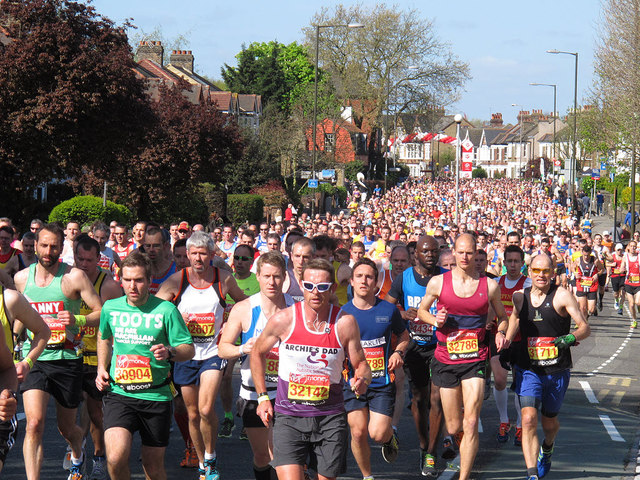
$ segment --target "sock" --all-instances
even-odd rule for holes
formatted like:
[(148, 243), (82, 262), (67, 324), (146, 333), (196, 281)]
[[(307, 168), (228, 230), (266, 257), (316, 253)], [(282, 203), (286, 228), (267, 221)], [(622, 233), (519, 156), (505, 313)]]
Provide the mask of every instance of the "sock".
[(203, 463), (199, 463), (199, 468), (200, 470), (204, 470), (205, 468)]
[(544, 453), (551, 453), (553, 450), (553, 442), (551, 445), (547, 445), (545, 439), (542, 444), (542, 449)]
[(600, 303), (601, 302), (602, 302), (604, 294), (605, 293), (599, 293), (598, 295)]
[(494, 385), (493, 389), (493, 393), (499, 414), (501, 424), (502, 423), (509, 423), (508, 410), (507, 404), (508, 402), (508, 392), (506, 388), (502, 390), (497, 390)]
[(184, 442), (187, 447), (191, 447), (192, 444), (189, 432), (188, 421), (188, 415), (186, 412), (182, 413), (176, 412), (174, 409), (174, 419), (179, 429)]
[(229, 420), (233, 421), (233, 416), (232, 412), (224, 412), (224, 415), (225, 419), (229, 419)]
[(271, 478), (271, 466), (267, 465), (263, 467), (258, 467), (254, 464), (253, 466), (254, 474), (256, 480), (270, 480)]
[(517, 422), (516, 424), (517, 428), (521, 428), (522, 426), (521, 407), (520, 400), (518, 395), (514, 395), (514, 402), (516, 407), (517, 417)]
[(276, 470), (272, 467), (271, 466), (270, 473), (270, 480), (278, 480), (278, 478)]
[(537, 479), (538, 474), (537, 467), (527, 468), (527, 476), (535, 476)]
[(370, 475), (368, 476), (363, 477), (363, 480), (374, 480), (374, 477)]
[(74, 457), (72, 452), (71, 456), (71, 461), (73, 465), (78, 466), (82, 464), (84, 460), (84, 453), (83, 451), (79, 459)]
[(209, 453), (205, 451), (204, 456), (205, 461), (208, 460), (216, 460), (216, 454), (215, 449), (213, 453)]

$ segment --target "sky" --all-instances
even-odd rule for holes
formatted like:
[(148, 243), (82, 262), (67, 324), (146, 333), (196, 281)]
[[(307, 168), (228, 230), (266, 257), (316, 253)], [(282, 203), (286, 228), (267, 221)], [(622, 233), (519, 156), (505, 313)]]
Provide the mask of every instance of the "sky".
[[(548, 49), (579, 53), (578, 76), (578, 104), (586, 102), (593, 83), (593, 57), (596, 46), (602, 5), (600, 0), (541, 0), (537, 2), (458, 0), (456, 11), (451, 2), (427, 0), (417, 1), (397, 0), (386, 4), (402, 9), (414, 9), (433, 22), (436, 35), (450, 46), (459, 59), (469, 64), (471, 76), (457, 102), (447, 107), (447, 113), (461, 113), (471, 119), (489, 120), (492, 113), (501, 112), (505, 123), (515, 123), (520, 108), (511, 104), (522, 105), (524, 110), (542, 109), (545, 113), (553, 111), (553, 88), (529, 86), (531, 82), (557, 84), (557, 109), (562, 116), (573, 104), (575, 60), (573, 55), (547, 54)], [(235, 56), (245, 44), (275, 40), (286, 44), (304, 39), (302, 28), (309, 25), (313, 16), (322, 6), (330, 7), (337, 4), (350, 5), (358, 3), (350, 0), (313, 2), (297, 0), (243, 0), (237, 3), (217, 0), (183, 0), (179, 3), (167, 0), (95, 0), (91, 3), (99, 13), (121, 25), (128, 18), (144, 33), (152, 32), (157, 26), (168, 40), (182, 34), (190, 41), (186, 48), (193, 51), (196, 72), (217, 79), (221, 78), (220, 69), (225, 64), (236, 65)]]

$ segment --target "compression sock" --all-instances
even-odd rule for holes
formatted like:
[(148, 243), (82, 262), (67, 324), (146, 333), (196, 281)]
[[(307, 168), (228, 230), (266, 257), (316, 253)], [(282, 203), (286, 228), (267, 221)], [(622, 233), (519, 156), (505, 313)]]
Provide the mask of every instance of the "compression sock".
[(517, 429), (522, 427), (521, 406), (519, 397), (516, 393), (516, 395), (514, 395), (514, 401), (516, 409), (517, 415), (517, 421), (516, 425)]
[(204, 456), (205, 461), (208, 460), (216, 460), (216, 454), (215, 449), (213, 453), (210, 453), (205, 451)]
[(501, 423), (509, 423), (508, 410), (508, 405), (507, 407), (508, 399), (508, 391), (505, 387), (503, 390), (497, 390), (494, 385), (493, 389), (493, 393), (496, 404), (498, 410)]
[(552, 453), (554, 444), (548, 445), (547, 446), (546, 441), (543, 441), (542, 446), (542, 451), (545, 453)]
[(538, 473), (537, 467), (527, 468), (527, 476), (532, 477), (530, 476), (535, 476), (537, 479)]
[(184, 413), (174, 410), (174, 419), (179, 429), (184, 442), (186, 447), (191, 447), (192, 445), (188, 424), (188, 415), (185, 409)]
[(224, 412), (224, 417), (232, 421), (234, 420), (233, 418), (233, 414), (230, 410), (229, 412)]
[(254, 475), (256, 480), (271, 480), (271, 471), (272, 467), (269, 465), (267, 465), (263, 467), (257, 467), (254, 463), (253, 467)]

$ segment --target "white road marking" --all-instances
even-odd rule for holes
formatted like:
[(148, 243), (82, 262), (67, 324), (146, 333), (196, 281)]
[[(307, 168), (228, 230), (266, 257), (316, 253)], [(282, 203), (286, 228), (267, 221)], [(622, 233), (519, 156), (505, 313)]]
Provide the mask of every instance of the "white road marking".
[(598, 404), (599, 402), (594, 393), (588, 381), (579, 381), (579, 383), (583, 389), (587, 398), (590, 403), (594, 404)]
[[(614, 354), (591, 372), (588, 376), (590, 376), (598, 372), (608, 365), (614, 360), (626, 346), (632, 336), (635, 329), (631, 328), (631, 323), (629, 323), (629, 330), (627, 335), (624, 340)], [(632, 320), (631, 312), (625, 303), (625, 309), (630, 321)]]
[(613, 441), (620, 442), (626, 442), (619, 433), (608, 415), (598, 415), (603, 424), (607, 432)]

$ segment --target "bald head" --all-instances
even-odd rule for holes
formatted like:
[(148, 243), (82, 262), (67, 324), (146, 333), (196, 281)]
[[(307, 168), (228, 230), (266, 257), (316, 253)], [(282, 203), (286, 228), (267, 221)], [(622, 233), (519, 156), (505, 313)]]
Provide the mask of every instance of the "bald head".
[(417, 262), (424, 268), (430, 271), (437, 267), (439, 256), (439, 245), (435, 238), (429, 235), (423, 235), (417, 241), (415, 253)]
[(537, 254), (531, 261), (531, 268), (539, 268), (543, 269), (548, 268), (553, 268), (553, 263), (551, 259), (548, 255), (544, 254)]
[[(472, 247), (474, 251), (475, 251), (477, 247), (476, 240), (474, 236), (468, 233), (466, 233), (459, 235), (456, 239), (454, 245), (454, 249), (457, 249), (457, 247), (463, 244)], [(505, 239), (506, 241), (506, 236)]]

